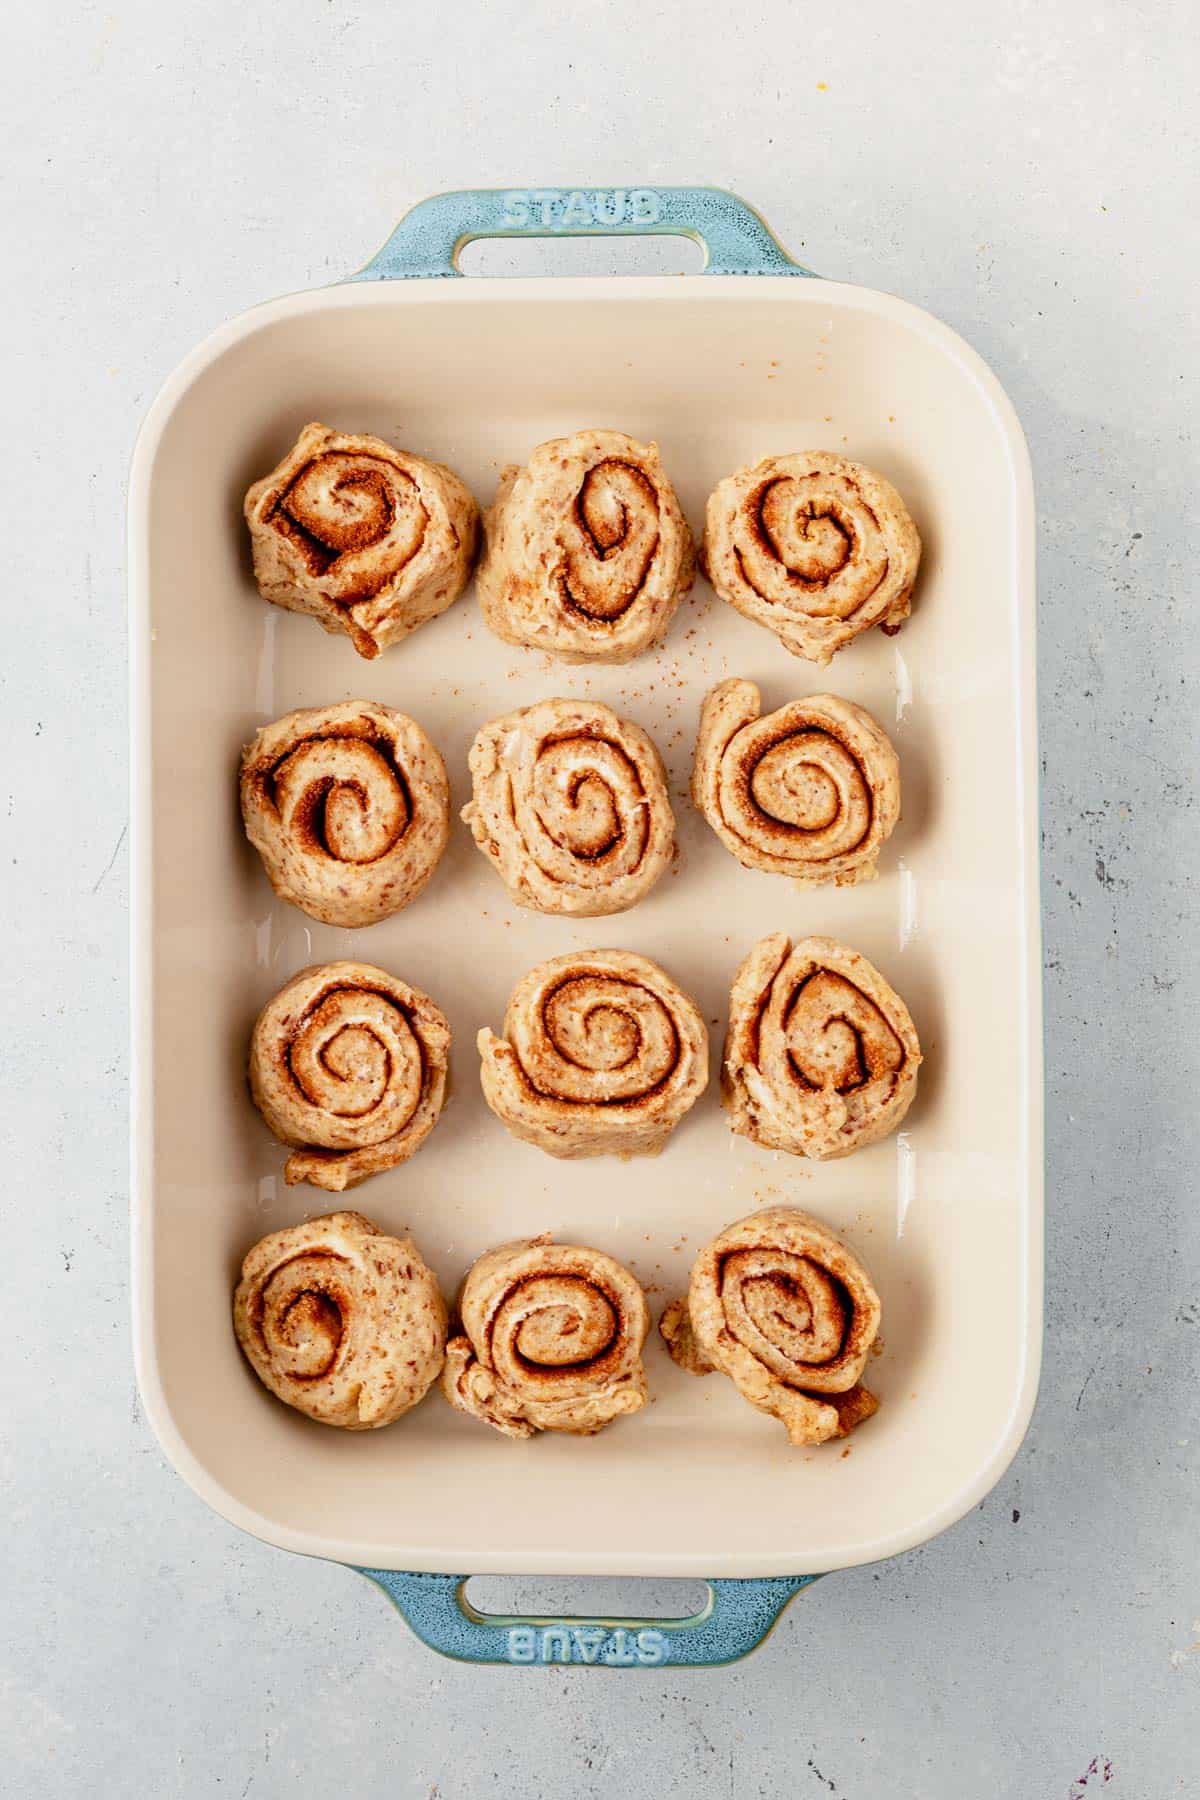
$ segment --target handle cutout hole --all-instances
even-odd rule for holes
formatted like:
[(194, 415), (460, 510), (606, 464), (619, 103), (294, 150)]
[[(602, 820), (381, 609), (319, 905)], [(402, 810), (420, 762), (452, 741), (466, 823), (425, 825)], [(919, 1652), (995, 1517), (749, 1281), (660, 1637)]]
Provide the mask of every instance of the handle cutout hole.
[(693, 1617), (708, 1605), (708, 1584), (701, 1580), (597, 1577), (474, 1576), (466, 1583), (466, 1598), (480, 1613), (503, 1616), (668, 1619)]
[(705, 257), (702, 246), (691, 238), (666, 235), (643, 237), (618, 237), (596, 238), (561, 236), (551, 238), (477, 239), (466, 245), (459, 254), (458, 266), (464, 275), (490, 277), (648, 275), (696, 274), (703, 270)]

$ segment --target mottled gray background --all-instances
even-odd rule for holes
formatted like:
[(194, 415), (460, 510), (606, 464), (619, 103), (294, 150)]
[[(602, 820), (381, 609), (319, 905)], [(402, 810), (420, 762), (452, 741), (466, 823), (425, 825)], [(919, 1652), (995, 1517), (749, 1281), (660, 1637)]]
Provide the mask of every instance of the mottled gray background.
[[(797, 0), (433, 5), (111, 1), (9, 9), (3, 77), (4, 533), (5, 1185), (0, 1790), (15, 1795), (482, 1797), (498, 1794), (793, 1796), (1155, 1800), (1200, 1787), (1197, 1347), (1200, 1343), (1196, 1115), (1196, 540), (1196, 38), (1189, 5), (857, 0), (832, 8)], [(904, 294), (959, 328), (1000, 374), (1027, 428), (1038, 478), (1048, 1095), (1048, 1332), (1040, 1407), (1016, 1464), (979, 1510), (920, 1552), (818, 1583), (754, 1660), (717, 1675), (476, 1672), (440, 1662), (417, 1645), (380, 1595), (346, 1571), (273, 1553), (214, 1517), (165, 1466), (133, 1393), (127, 1313), (124, 479), (135, 427), (163, 376), (210, 327), (260, 299), (335, 278), (364, 260), (408, 203), (451, 185), (579, 181), (724, 183), (757, 202), (796, 254), (827, 274)], [(587, 247), (589, 266), (663, 267), (649, 250)]]

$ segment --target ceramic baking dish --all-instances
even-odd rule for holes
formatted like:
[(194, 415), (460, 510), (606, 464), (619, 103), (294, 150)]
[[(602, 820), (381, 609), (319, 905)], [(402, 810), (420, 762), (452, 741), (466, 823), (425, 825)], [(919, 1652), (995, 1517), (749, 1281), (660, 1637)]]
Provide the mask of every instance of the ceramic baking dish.
[[(134, 1304), (137, 1370), (146, 1411), (174, 1467), (222, 1515), (273, 1544), (375, 1571), (429, 1642), (464, 1657), (624, 1666), (728, 1659), (759, 1638), (784, 1599), (815, 1574), (896, 1554), (943, 1530), (987, 1494), (1020, 1443), (1036, 1392), (1041, 1320), (1042, 1112), (1035, 746), (1033, 513), (1028, 455), (1011, 404), (976, 354), (936, 319), (893, 296), (805, 276), (744, 204), (711, 188), (447, 194), (418, 207), (352, 282), (262, 305), (217, 331), (171, 375), (149, 413), (134, 456), (130, 508), (134, 803)], [(798, 1452), (723, 1379), (695, 1380), (649, 1344), (650, 1408), (592, 1441), (550, 1436), (517, 1446), (431, 1397), (395, 1428), (356, 1435), (320, 1428), (276, 1403), (242, 1362), (229, 1325), (229, 1297), (241, 1255), (259, 1235), (336, 1201), (282, 1184), (283, 1155), (249, 1103), (243, 1075), (250, 1024), (266, 998), (303, 964), (349, 955), (380, 963), (430, 990), (453, 1023), (455, 1095), (445, 1120), (414, 1161), (359, 1188), (350, 1200), (387, 1228), (410, 1227), (448, 1293), (484, 1246), (542, 1229), (616, 1253), (663, 1299), (683, 1288), (695, 1249), (727, 1221), (781, 1198), (810, 1207), (842, 1230), (871, 1266), (884, 1302), (884, 1353), (870, 1371), (881, 1412), (845, 1445)], [(549, 436), (598, 423), (656, 440), (693, 524), (718, 477), (773, 450), (830, 447), (884, 470), (908, 499), (926, 546), (913, 617), (895, 640), (872, 631), (820, 672), (696, 585), (660, 652), (621, 668), (572, 669), (503, 645), (483, 628), (473, 594), (372, 665), (307, 620), (263, 605), (253, 589), (240, 498), (310, 419), (377, 434), (453, 465), (486, 504), (500, 468)], [(461, 807), (470, 737), (487, 717), (556, 693), (597, 696), (651, 730), (672, 773), (682, 850), (677, 869), (637, 908), (613, 919), (569, 921), (516, 910), (461, 826), (432, 885), (409, 910), (365, 932), (336, 931), (276, 902), (238, 826), (234, 776), (239, 748), (261, 723), (293, 707), (368, 696), (413, 712), (444, 752)], [(473, 1041), (479, 1025), (499, 1026), (510, 987), (535, 962), (573, 947), (632, 947), (662, 961), (706, 1011), (717, 1059), (732, 970), (755, 938), (778, 929), (835, 934), (875, 960), (911, 1006), (927, 1057), (916, 1104), (899, 1134), (842, 1162), (814, 1166), (731, 1137), (712, 1087), (658, 1160), (557, 1163), (508, 1137), (483, 1106)], [(812, 892), (738, 867), (684, 797), (701, 695), (730, 672), (755, 679), (768, 706), (827, 687), (866, 705), (892, 733), (903, 765), (904, 815), (873, 884)], [(646, 1625), (485, 1619), (459, 1604), (464, 1571), (721, 1577), (697, 1619)], [(686, 233), (706, 243), (709, 268), (697, 278), (459, 279), (454, 257), (471, 237), (561, 233)]]

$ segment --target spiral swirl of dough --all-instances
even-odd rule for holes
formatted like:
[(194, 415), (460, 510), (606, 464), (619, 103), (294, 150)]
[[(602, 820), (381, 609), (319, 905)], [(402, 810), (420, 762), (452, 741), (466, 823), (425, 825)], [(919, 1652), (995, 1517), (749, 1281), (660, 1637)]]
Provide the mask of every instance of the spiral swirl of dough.
[(694, 577), (695, 555), (692, 537), (654, 444), (644, 445), (617, 431), (588, 430), (538, 446), (526, 466), (503, 471), (495, 500), (485, 517), (486, 548), (478, 572), (477, 587), (486, 624), (505, 641), (545, 651), (568, 662), (623, 663), (658, 643)]
[(390, 1237), (359, 1213), (346, 1210), (280, 1230), (262, 1239), (246, 1255), (234, 1300), (234, 1332), (259, 1379), (281, 1400), (318, 1421), (352, 1430), (377, 1428), (391, 1423), (418, 1403), (442, 1370), (448, 1317), (438, 1285), (410, 1239)]
[(915, 1097), (921, 1053), (915, 1027), (903, 1001), (865, 957), (827, 937), (808, 937), (792, 945), (782, 932), (760, 940), (743, 962), (733, 981), (723, 1067), (723, 1094), (732, 1130), (765, 1146), (824, 1161), (843, 1157), (886, 1136), (900, 1124)]
[(240, 794), (244, 826), (278, 895), (324, 923), (351, 928), (370, 925), (406, 907), (425, 886), (443, 853), (449, 833), (449, 792), (443, 760), (420, 726), (404, 714), (365, 700), (296, 711), (263, 728), (241, 756)]
[(860, 633), (877, 624), (891, 635), (909, 614), (921, 549), (919, 534), (898, 492), (882, 475), (838, 455), (815, 451), (770, 457), (721, 481), (708, 500), (703, 552), (705, 570), (721, 599), (774, 632), (788, 651), (822, 665)]
[(319, 424), (309, 424), (281, 463), (247, 491), (244, 510), (251, 534), (256, 579), (264, 598), (279, 606), (315, 616), (327, 631), (347, 635), (360, 655), (370, 660), (449, 607), (460, 595), (469, 577), (478, 536), (479, 509), (463, 482), (449, 468), (397, 449), (373, 435), (343, 435)]
[(504, 1245), (481, 1256), (468, 1274), (458, 1302), (464, 1331), (448, 1343), (442, 1390), (456, 1408), (485, 1420), (510, 1437), (528, 1438), (541, 1429), (590, 1436), (624, 1414), (640, 1410), (648, 1395), (640, 1354), (650, 1325), (645, 1295), (634, 1277), (614, 1259), (594, 1249), (553, 1243), (548, 1235)]
[(795, 1208), (770, 1207), (730, 1226), (700, 1252), (692, 1271), (687, 1297), (668, 1306), (659, 1327), (674, 1359), (693, 1373), (724, 1372), (753, 1406), (781, 1420), (793, 1445), (811, 1445), (845, 1435), (877, 1410), (878, 1402), (859, 1380), (880, 1325), (880, 1300), (863, 1265), (826, 1225)]
[(876, 721), (861, 707), (832, 695), (815, 695), (761, 717), (761, 695), (753, 682), (731, 678), (710, 691), (702, 708), (692, 782), (693, 800), (727, 848), (745, 867), (785, 875), (805, 885), (849, 885), (874, 876), (878, 851), (893, 830), (901, 812), (899, 762), (892, 744)]
[(647, 733), (599, 702), (551, 699), (492, 721), (478, 732), (469, 756), (474, 798), (462, 813), (481, 852), (491, 860), (515, 902), (542, 912), (578, 916), (608, 915), (628, 909), (648, 892), (672, 861), (675, 829), (663, 763)]
[(512, 990), (502, 1038), (485, 1029), (478, 1034), (482, 1086), (487, 1103), (513, 1135), (561, 1159), (610, 1154), (656, 1154), (708, 1084), (707, 1031), (695, 1003), (653, 961), (629, 951), (572, 952), (537, 966)]
[(443, 1013), (426, 995), (372, 965), (346, 961), (312, 967), (296, 975), (263, 1009), (253, 1030), (249, 1069), (251, 1093), (268, 1126), (283, 1143), (296, 1147), (285, 1165), (285, 1180), (339, 1192), (410, 1158), (433, 1129), (446, 1099), (450, 1032)]

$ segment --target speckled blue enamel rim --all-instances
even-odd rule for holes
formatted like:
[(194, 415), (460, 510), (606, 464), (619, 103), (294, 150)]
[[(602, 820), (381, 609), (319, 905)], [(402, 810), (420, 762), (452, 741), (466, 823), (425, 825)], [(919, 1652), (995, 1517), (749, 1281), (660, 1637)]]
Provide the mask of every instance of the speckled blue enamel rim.
[[(705, 249), (705, 274), (811, 276), (812, 272), (793, 261), (755, 210), (733, 193), (710, 187), (466, 189), (428, 197), (402, 218), (383, 247), (351, 282), (437, 277), (461, 278), (456, 258), (467, 243), (483, 238), (686, 235)], [(560, 1665), (644, 1670), (665, 1665), (711, 1667), (731, 1663), (749, 1654), (767, 1637), (790, 1600), (819, 1576), (711, 1580), (706, 1605), (692, 1617), (665, 1619), (538, 1618), (482, 1614), (465, 1597), (466, 1576), (360, 1569), (386, 1592), (421, 1641), (440, 1654), (462, 1662), (528, 1667)]]
[(456, 258), (465, 245), (477, 239), (570, 236), (686, 236), (705, 249), (705, 274), (727, 275), (813, 276), (787, 253), (759, 214), (741, 198), (721, 188), (683, 187), (467, 189), (435, 195), (417, 204), (402, 218), (381, 250), (349, 280), (354, 282), (436, 277), (461, 278)]
[(744, 1658), (767, 1638), (790, 1599), (821, 1576), (710, 1580), (706, 1606), (690, 1617), (650, 1619), (568, 1618), (505, 1616), (480, 1613), (465, 1597), (465, 1576), (359, 1569), (386, 1592), (423, 1644), (451, 1659), (478, 1664), (502, 1664), (516, 1667), (587, 1666), (614, 1669), (649, 1669), (665, 1666), (716, 1667)]

